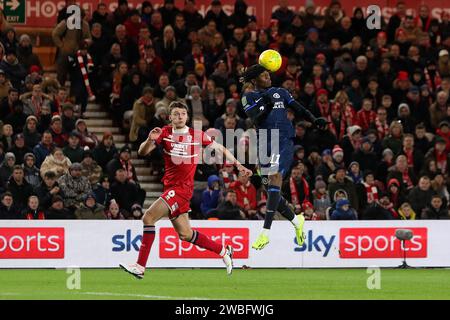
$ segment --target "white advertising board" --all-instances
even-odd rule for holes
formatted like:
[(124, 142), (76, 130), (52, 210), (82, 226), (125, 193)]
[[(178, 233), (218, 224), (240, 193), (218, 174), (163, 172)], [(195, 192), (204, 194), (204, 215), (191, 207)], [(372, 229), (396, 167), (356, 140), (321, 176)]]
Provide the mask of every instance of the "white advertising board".
[[(396, 267), (402, 262), (403, 252), (400, 241), (395, 238), (395, 230), (402, 228), (411, 229), (414, 233), (413, 239), (406, 242), (405, 247), (409, 266), (450, 267), (450, 221), (314, 221), (305, 223), (306, 244), (301, 247), (296, 244), (294, 230), (290, 223), (285, 221), (274, 221), (270, 236), (271, 241), (265, 249), (258, 251), (251, 249), (251, 244), (257, 237), (262, 227), (263, 221), (192, 221), (192, 226), (217, 241), (232, 245), (235, 249), (235, 266), (240, 268), (244, 265), (256, 268), (336, 268), (376, 266), (383, 267)], [(85, 267), (104, 268), (117, 267), (120, 262), (132, 263), (136, 261), (142, 233), (142, 221), (22, 221), (2, 220), (0, 224), (0, 268), (44, 268)], [(152, 267), (223, 267), (221, 260), (214, 254), (179, 240), (169, 221), (161, 221), (157, 226), (157, 230), (148, 265)]]

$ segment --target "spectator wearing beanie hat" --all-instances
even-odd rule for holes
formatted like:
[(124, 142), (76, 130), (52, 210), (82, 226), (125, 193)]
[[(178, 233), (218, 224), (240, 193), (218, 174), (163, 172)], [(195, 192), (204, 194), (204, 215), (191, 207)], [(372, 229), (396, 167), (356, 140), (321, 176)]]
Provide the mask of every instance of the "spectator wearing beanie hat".
[(88, 179), (81, 174), (82, 170), (82, 167), (80, 163), (73, 163), (70, 167), (68, 173), (63, 175), (58, 179), (58, 183), (61, 189), (64, 194), (64, 201), (65, 207), (70, 208), (72, 211), (79, 207), (83, 200), (83, 196), (92, 191), (92, 189)]
[(351, 161), (353, 153), (359, 149), (361, 145), (362, 135), (362, 131), (361, 127), (357, 125), (354, 125), (347, 128), (347, 134), (344, 138), (342, 142), (342, 148), (344, 151), (344, 161), (346, 165), (349, 165)]
[(336, 210), (333, 211), (330, 216), (330, 220), (355, 220), (357, 219), (357, 215), (354, 209), (350, 207), (350, 201), (347, 199), (342, 199), (338, 201), (336, 205)]
[(310, 201), (306, 200), (302, 203), (302, 213), (304, 216), (306, 221), (307, 220), (320, 220), (318, 216), (314, 210), (313, 204)]
[(60, 116), (56, 115), (51, 118), (50, 132), (52, 133), (53, 141), (57, 147), (63, 148), (66, 144), (68, 139), (68, 135), (67, 134), (63, 132), (62, 121)]
[(322, 177), (323, 176), (317, 176), (316, 179), (315, 188), (313, 192), (313, 202), (316, 214), (320, 220), (326, 220), (326, 210), (331, 206), (331, 202), (329, 194), (327, 190), (327, 186), (325, 182)]
[(114, 144), (113, 136), (111, 132), (108, 131), (103, 134), (102, 140), (99, 145), (95, 147), (93, 151), (93, 155), (94, 159), (101, 168), (105, 171), (107, 165), (118, 153), (118, 151)]
[(9, 179), (13, 172), (13, 170), (16, 160), (16, 158), (14, 154), (10, 152), (9, 152), (5, 154), (4, 161), (1, 163), (0, 168), (0, 193), (4, 192), (6, 189), (7, 183)]
[(79, 219), (92, 220), (102, 220), (106, 219), (104, 208), (105, 207), (97, 203), (94, 193), (90, 192), (83, 197), (83, 202), (80, 206), (75, 212), (75, 216)]
[(88, 178), (88, 179), (90, 183), (92, 187), (93, 186), (98, 183), (102, 174), (102, 168), (97, 164), (93, 158), (92, 151), (88, 150), (85, 150), (83, 154), (83, 159), (81, 163), (82, 169), (82, 175)]
[(355, 210), (358, 210), (358, 205), (359, 207), (357, 192), (354, 184), (352, 179), (346, 175), (346, 168), (337, 168), (334, 174), (331, 175), (328, 180), (328, 188), (329, 194), (331, 199), (335, 199), (338, 192), (343, 191), (346, 193), (347, 197)]
[(29, 115), (26, 119), (25, 125), (23, 130), (24, 140), (25, 138), (25, 143), (28, 147), (32, 149), (33, 148), (39, 143), (41, 139), (41, 135), (38, 131), (37, 128), (38, 122), (37, 118), (33, 115)]
[(62, 197), (58, 195), (55, 195), (51, 200), (51, 205), (45, 212), (45, 216), (47, 220), (59, 220), (76, 219), (75, 215), (70, 212), (69, 210), (64, 207), (64, 201)]

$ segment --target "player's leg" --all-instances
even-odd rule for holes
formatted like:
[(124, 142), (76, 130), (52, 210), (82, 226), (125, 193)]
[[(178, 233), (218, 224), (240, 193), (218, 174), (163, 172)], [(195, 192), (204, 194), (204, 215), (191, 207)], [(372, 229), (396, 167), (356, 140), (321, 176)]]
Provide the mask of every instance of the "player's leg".
[(152, 245), (154, 241), (155, 237), (155, 225), (157, 221), (169, 214), (169, 209), (166, 203), (159, 197), (146, 211), (143, 217), (143, 222), (144, 224), (142, 240), (139, 252), (137, 263), (131, 265), (121, 264), (119, 266), (129, 273), (140, 279), (142, 279), (144, 275), (145, 269)]
[(305, 236), (303, 232), (303, 228), (305, 220), (304, 216), (302, 214), (296, 215), (292, 209), (289, 205), (288, 201), (282, 196), (281, 196), (277, 211), (289, 221), (291, 222), (295, 229), (297, 242), (298, 245), (301, 246), (303, 245), (305, 240)]
[(264, 248), (269, 242), (269, 233), (275, 213), (279, 205), (280, 199), (280, 193), (282, 182), (282, 174), (279, 172), (268, 175), (269, 183), (267, 190), (268, 194), (266, 208), (267, 206), (264, 223), (263, 230), (257, 239), (252, 246), (255, 249), (260, 250)]
[(219, 255), (223, 260), (227, 268), (227, 275), (232, 273), (233, 264), (232, 260), (233, 254), (233, 248), (229, 245), (225, 247), (221, 244), (212, 240), (205, 235), (201, 233), (196, 230), (192, 230), (189, 219), (188, 214), (184, 213), (175, 217), (171, 221), (181, 240), (186, 241), (213, 252)]

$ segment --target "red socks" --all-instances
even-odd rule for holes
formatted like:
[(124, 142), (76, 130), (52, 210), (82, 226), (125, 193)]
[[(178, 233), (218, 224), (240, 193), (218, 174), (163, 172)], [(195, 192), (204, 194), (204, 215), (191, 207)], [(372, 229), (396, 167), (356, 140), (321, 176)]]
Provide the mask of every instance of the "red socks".
[[(138, 258), (137, 263), (141, 266), (145, 268), (147, 263), (151, 248), (155, 238), (155, 226), (144, 226), (144, 230)], [(194, 244), (202, 248), (206, 249), (215, 253), (221, 256), (225, 255), (225, 250), (222, 245), (212, 240), (203, 234), (195, 230), (194, 229), (192, 238), (189, 242)]]
[(222, 245), (214, 241), (213, 241), (203, 234), (199, 232), (195, 230), (194, 229), (192, 239), (188, 242), (190, 242), (200, 247), (216, 253), (221, 256), (225, 255), (224, 254), (224, 249)]
[(147, 263), (151, 248), (155, 238), (155, 226), (144, 226), (144, 228), (141, 246), (139, 252), (137, 263), (145, 268)]

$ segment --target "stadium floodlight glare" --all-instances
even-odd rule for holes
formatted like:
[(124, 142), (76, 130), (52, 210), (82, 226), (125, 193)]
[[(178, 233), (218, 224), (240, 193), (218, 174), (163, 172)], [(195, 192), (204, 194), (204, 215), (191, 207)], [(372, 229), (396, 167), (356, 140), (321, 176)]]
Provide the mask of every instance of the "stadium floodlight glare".
[(412, 239), (413, 235), (413, 234), (412, 230), (406, 229), (397, 229), (395, 233), (396, 238), (401, 241), (401, 247), (403, 251), (403, 262), (398, 268), (406, 269), (408, 268), (412, 268), (406, 262), (406, 254), (405, 241), (408, 241)]

